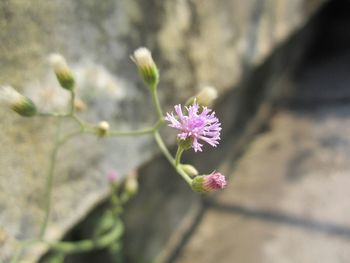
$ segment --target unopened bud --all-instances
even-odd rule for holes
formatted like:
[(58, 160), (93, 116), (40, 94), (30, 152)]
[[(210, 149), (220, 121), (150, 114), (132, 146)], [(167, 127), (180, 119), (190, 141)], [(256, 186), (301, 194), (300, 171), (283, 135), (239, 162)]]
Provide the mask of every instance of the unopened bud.
[(218, 92), (217, 91), (214, 87), (208, 86), (206, 86), (195, 96), (197, 103), (202, 106), (211, 106), (215, 100), (218, 96)]
[(227, 184), (225, 177), (225, 176), (220, 173), (214, 172), (209, 175), (205, 175), (197, 176), (192, 180), (192, 184), (191, 186), (193, 190), (200, 193), (204, 193), (213, 192), (224, 188)]
[(182, 170), (187, 174), (192, 177), (194, 177), (198, 175), (198, 171), (197, 170), (194, 166), (188, 164), (184, 164), (182, 165), (181, 166)]
[(77, 98), (74, 101), (74, 107), (77, 112), (81, 112), (86, 110), (87, 106), (86, 105), (81, 99)]
[(218, 93), (216, 89), (215, 88), (210, 86), (206, 86), (198, 93), (194, 96), (187, 100), (186, 105), (191, 105), (195, 101), (201, 106), (206, 106), (204, 107), (212, 106), (212, 105), (217, 97), (218, 97)]
[(138, 190), (139, 187), (137, 177), (137, 173), (135, 171), (131, 171), (133, 172), (129, 173), (126, 179), (125, 184), (125, 191), (129, 194), (127, 195), (132, 196), (136, 194)]
[(116, 171), (112, 170), (107, 173), (107, 177), (108, 181), (112, 184), (114, 184), (118, 181), (119, 175)]
[(159, 80), (159, 73), (156, 65), (152, 57), (151, 53), (148, 49), (144, 47), (141, 47), (134, 51), (133, 57), (132, 55), (131, 58), (137, 66), (140, 74), (145, 83), (151, 87), (155, 87), (158, 84)]
[(36, 107), (32, 100), (19, 93), (13, 88), (10, 86), (2, 86), (4, 87), (0, 87), (0, 103), (5, 105), (20, 115), (24, 117), (29, 117), (34, 116), (37, 112)]
[(73, 90), (74, 88), (75, 82), (73, 74), (67, 63), (65, 59), (62, 55), (58, 54), (51, 54), (49, 58), (50, 63), (62, 88), (69, 90)]
[(107, 134), (110, 128), (110, 127), (109, 123), (105, 121), (101, 121), (96, 128), (96, 132), (99, 137), (105, 137)]

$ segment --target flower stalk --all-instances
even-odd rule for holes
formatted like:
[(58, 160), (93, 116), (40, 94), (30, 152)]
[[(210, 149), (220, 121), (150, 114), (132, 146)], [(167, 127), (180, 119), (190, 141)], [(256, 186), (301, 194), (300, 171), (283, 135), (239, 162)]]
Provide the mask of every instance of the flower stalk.
[[(45, 240), (46, 231), (50, 216), (54, 176), (59, 150), (62, 146), (75, 137), (85, 134), (92, 134), (99, 137), (113, 137), (153, 135), (156, 143), (162, 153), (176, 171), (195, 192), (206, 193), (221, 189), (226, 186), (226, 180), (222, 174), (214, 172), (208, 175), (199, 175), (196, 168), (188, 164), (181, 164), (181, 158), (184, 151), (193, 148), (195, 152), (202, 151), (202, 141), (214, 147), (218, 145), (220, 138), (221, 125), (214, 112), (206, 107), (216, 98), (216, 93), (211, 89), (206, 89), (191, 101), (191, 105), (184, 107), (188, 114), (184, 114), (180, 104), (175, 106), (176, 117), (172, 112), (165, 115), (164, 117), (158, 94), (159, 72), (149, 50), (145, 48), (138, 48), (131, 58), (135, 63), (141, 77), (149, 89), (154, 108), (157, 114), (157, 120), (153, 126), (137, 130), (125, 131), (112, 129), (107, 121), (102, 121), (97, 124), (91, 124), (80, 118), (76, 113), (76, 103), (75, 81), (73, 73), (62, 55), (55, 54), (50, 57), (51, 64), (60, 85), (70, 93), (69, 108), (64, 113), (52, 112), (39, 112), (30, 99), (18, 93), (12, 88), (0, 88), (0, 102), (10, 106), (15, 111), (24, 117), (33, 116), (57, 118), (57, 125), (54, 143), (49, 160), (46, 186), (44, 216), (39, 235), (39, 239), (25, 242), (11, 262), (16, 263), (20, 258), (24, 248), (37, 244), (45, 244), (58, 252), (63, 261), (66, 254), (85, 252), (95, 249), (115, 246), (116, 242), (120, 242), (120, 238), (123, 232), (123, 227), (120, 216), (123, 211), (123, 206), (138, 190), (138, 184), (136, 175), (130, 175), (125, 182), (124, 187), (120, 187), (116, 174), (110, 175), (109, 180), (111, 187), (111, 212), (113, 216), (109, 215), (107, 227), (111, 226), (109, 220), (113, 220), (113, 227), (109, 228), (107, 233), (96, 238), (74, 242), (50, 242)], [(174, 158), (167, 148), (159, 132), (165, 121), (169, 122), (168, 126), (179, 130), (177, 151)], [(63, 135), (61, 131), (62, 120), (71, 120), (79, 127), (68, 134)], [(101, 229), (105, 230), (106, 226)]]

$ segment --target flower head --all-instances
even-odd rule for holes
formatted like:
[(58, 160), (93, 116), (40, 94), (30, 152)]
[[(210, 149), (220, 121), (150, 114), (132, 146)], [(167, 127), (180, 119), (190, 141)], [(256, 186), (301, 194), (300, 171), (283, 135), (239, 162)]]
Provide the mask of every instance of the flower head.
[(223, 189), (227, 184), (225, 176), (220, 173), (216, 172), (214, 172), (208, 175), (198, 176), (193, 179), (192, 184), (192, 188), (194, 191), (203, 193), (208, 192), (212, 192), (218, 190)]
[(178, 117), (175, 117), (173, 113), (167, 113), (165, 120), (170, 122), (169, 126), (176, 129), (180, 130), (180, 133), (178, 135), (178, 139), (182, 140), (191, 139), (192, 141), (192, 147), (195, 152), (202, 151), (202, 144), (198, 141), (200, 140), (204, 141), (214, 147), (219, 143), (220, 138), (221, 124), (215, 114), (216, 113), (206, 107), (201, 107), (201, 111), (198, 104), (194, 101), (193, 105), (184, 108), (188, 111), (188, 116), (184, 115), (180, 104), (175, 106), (175, 111)]
[(147, 85), (153, 86), (157, 84), (159, 80), (159, 73), (156, 65), (152, 57), (151, 53), (148, 49), (144, 47), (141, 47), (134, 51), (133, 57), (132, 55), (131, 58), (134, 61), (138, 68), (140, 74), (143, 79)]

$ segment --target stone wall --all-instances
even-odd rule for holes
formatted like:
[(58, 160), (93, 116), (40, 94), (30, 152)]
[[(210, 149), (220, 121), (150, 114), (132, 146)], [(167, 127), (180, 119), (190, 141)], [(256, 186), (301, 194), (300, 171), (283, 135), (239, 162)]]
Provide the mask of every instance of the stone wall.
[[(0, 54), (1, 60), (0, 83), (13, 85), (29, 96), (43, 109), (62, 109), (68, 96), (59, 88), (45, 61), (47, 53), (58, 51), (65, 55), (76, 73), (78, 96), (86, 102), (89, 110), (81, 115), (93, 123), (105, 118), (118, 128), (136, 128), (151, 124), (155, 118), (148, 93), (138, 78), (135, 68), (128, 55), (138, 46), (145, 45), (151, 49), (161, 70), (160, 97), (168, 110), (175, 102), (181, 102), (207, 84), (216, 86), (222, 95), (234, 90), (250, 71), (264, 62), (265, 58), (294, 32), (303, 26), (324, 1), (253, 0), (245, 1), (192, 1), (181, 0), (173, 1), (110, 0), (102, 1), (85, 0), (71, 1), (57, 0), (53, 1), (37, 0), (29, 1), (8, 0), (0, 2)], [(0, 142), (2, 146), (0, 158), (0, 229), (2, 238), (0, 242), (0, 258), (6, 262), (16, 247), (16, 241), (36, 237), (43, 217), (45, 177), (47, 166), (46, 157), (51, 148), (50, 142), (53, 137), (53, 124), (51, 120), (23, 119), (1, 108)], [(110, 169), (116, 169), (124, 173), (146, 162), (157, 152), (152, 140), (148, 136), (136, 139), (116, 139), (104, 141), (89, 137), (82, 138), (64, 148), (59, 157), (59, 165), (56, 170), (53, 200), (54, 206), (50, 220), (47, 238), (55, 240), (60, 238), (94, 207), (106, 197), (108, 190), (105, 174)], [(231, 127), (230, 115), (239, 115), (239, 107), (227, 102), (229, 113), (221, 117)], [(28, 262), (34, 262), (44, 250), (39, 249), (28, 252), (26, 257)], [(175, 207), (169, 213), (179, 212), (174, 219), (178, 223), (187, 209)], [(162, 241), (158, 241), (145, 255), (153, 257), (161, 246)], [(189, 193), (178, 198), (175, 204), (185, 196), (196, 199)], [(175, 200), (178, 193), (176, 185), (173, 190)], [(70, 129), (71, 125), (67, 124), (65, 129)], [(230, 128), (226, 128), (225, 132), (230, 132)]]

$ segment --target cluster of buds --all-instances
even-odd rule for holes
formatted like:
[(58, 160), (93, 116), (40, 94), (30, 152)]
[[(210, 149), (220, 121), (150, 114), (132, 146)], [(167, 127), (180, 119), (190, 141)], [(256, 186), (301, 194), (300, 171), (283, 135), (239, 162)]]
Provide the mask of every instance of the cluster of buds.
[[(24, 117), (29, 117), (33, 116), (37, 114), (37, 109), (35, 105), (32, 100), (23, 95), (16, 91), (13, 87), (9, 86), (2, 86), (0, 89), (0, 101), (1, 105), (5, 105), (20, 115)], [(66, 61), (64, 57), (58, 54), (52, 54), (49, 58), (50, 63), (60, 84), (62, 88), (72, 91), (74, 88), (75, 82), (73, 74)], [(86, 106), (81, 103), (77, 107), (82, 109)], [(77, 104), (74, 102), (74, 106)]]
[(7, 106), (20, 115), (24, 117), (29, 117), (34, 116), (37, 112), (36, 106), (33, 102), (33, 101), (16, 91), (13, 87), (9, 86), (2, 86), (4, 87), (0, 87), (0, 100), (1, 104)]

